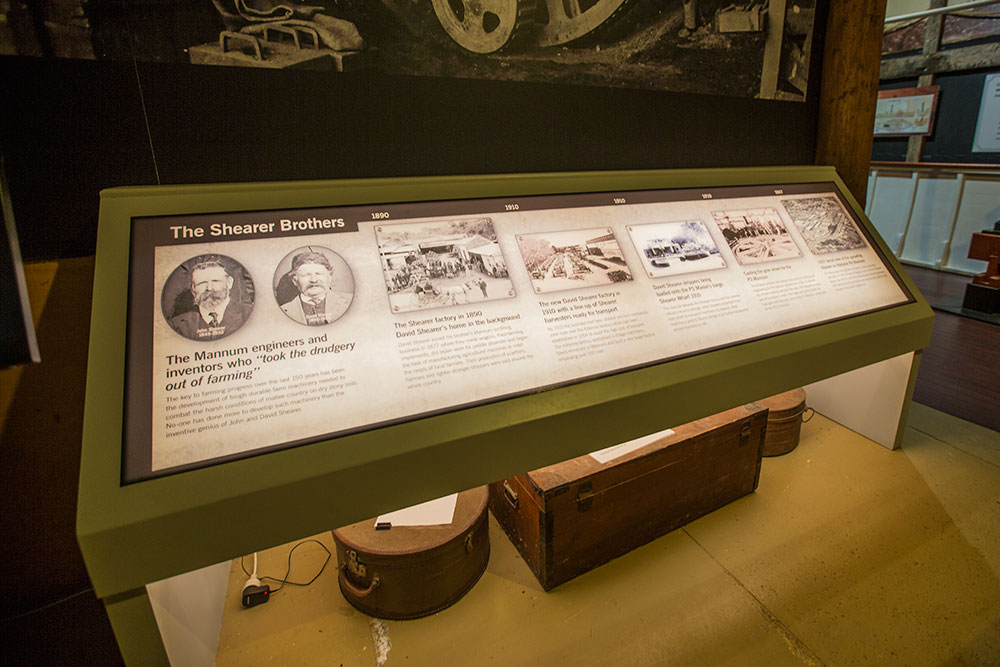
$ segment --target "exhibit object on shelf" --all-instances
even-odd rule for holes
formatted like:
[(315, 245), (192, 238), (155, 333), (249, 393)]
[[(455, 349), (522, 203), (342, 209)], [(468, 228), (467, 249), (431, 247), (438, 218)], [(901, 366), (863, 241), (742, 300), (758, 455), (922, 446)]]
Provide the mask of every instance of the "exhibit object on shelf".
[(373, 617), (388, 619), (412, 619), (435, 613), (455, 603), (471, 589), (486, 569), (490, 552), (487, 503), (488, 495), (486, 486), (458, 493), (452, 523), (420, 526), (395, 525), (384, 531), (372, 518), (333, 531), (338, 564), (338, 579), (341, 592), (354, 607)]
[(673, 428), (673, 433), (617, 459), (602, 464), (589, 454), (490, 484), (490, 508), (544, 589), (549, 590), (753, 491), (757, 487), (767, 418), (767, 409), (750, 404)]
[(806, 393), (804, 389), (799, 388), (756, 401), (757, 404), (768, 409), (767, 431), (763, 447), (763, 456), (768, 457), (777, 456), (789, 453), (798, 445), (806, 410)]
[(986, 230), (973, 234), (968, 254), (968, 258), (988, 261), (987, 271), (973, 277), (972, 281), (966, 286), (962, 308), (989, 315), (1000, 315), (1000, 220), (993, 230)]

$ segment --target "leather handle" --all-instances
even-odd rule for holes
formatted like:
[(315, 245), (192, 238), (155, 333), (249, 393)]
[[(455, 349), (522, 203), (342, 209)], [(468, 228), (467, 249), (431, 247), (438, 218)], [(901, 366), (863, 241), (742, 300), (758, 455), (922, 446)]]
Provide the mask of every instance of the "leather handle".
[(342, 565), (339, 569), (339, 577), (341, 586), (349, 591), (354, 596), (360, 598), (366, 597), (372, 593), (380, 584), (380, 576), (376, 573), (373, 574), (371, 582), (367, 588), (362, 589), (353, 584), (347, 576), (345, 569), (346, 566)]

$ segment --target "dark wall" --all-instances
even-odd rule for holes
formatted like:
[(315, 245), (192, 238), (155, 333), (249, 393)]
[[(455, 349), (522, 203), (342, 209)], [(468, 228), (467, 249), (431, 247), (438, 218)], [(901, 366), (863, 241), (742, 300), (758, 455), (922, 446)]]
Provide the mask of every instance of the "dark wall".
[[(936, 82), (940, 90), (933, 133), (925, 142), (922, 161), (927, 162), (958, 163), (1000, 163), (1000, 152), (971, 152), (973, 143), (986, 73), (981, 70), (938, 75)], [(907, 138), (876, 138), (873, 145), (872, 161), (906, 161)], [(917, 78), (882, 83), (880, 89), (884, 90), (917, 87)]]
[(8, 160), (8, 172), (23, 254), (27, 261), (93, 254), (100, 189), (124, 184), (187, 183), (443, 174), (697, 167), (813, 163), (817, 77), (807, 103), (765, 101), (717, 96), (479, 80), (388, 76), (365, 72), (338, 74), (133, 62), (29, 59), (0, 57), (0, 75), (6, 83), (0, 141)]
[(116, 185), (156, 183), (155, 174), (133, 67), (122, 64), (91, 61), (6, 58), (0, 61), (0, 77), (7, 93), (0, 97), (0, 148), (4, 152), (12, 203), (24, 261), (93, 254), (99, 189)]

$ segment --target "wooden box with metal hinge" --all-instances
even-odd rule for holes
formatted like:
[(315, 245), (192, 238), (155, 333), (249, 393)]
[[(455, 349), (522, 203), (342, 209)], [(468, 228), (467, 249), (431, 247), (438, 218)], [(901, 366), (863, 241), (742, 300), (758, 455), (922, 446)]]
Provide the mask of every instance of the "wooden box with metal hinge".
[(470, 590), (484, 572), (489, 559), (490, 549), (488, 530), (487, 486), (458, 493), (452, 523), (444, 525), (418, 526), (394, 526), (387, 530), (377, 530), (374, 518), (336, 529), (333, 533), (339, 569), (338, 575), (340, 588), (348, 602), (364, 613), (379, 618), (399, 620), (417, 618), (437, 612), (455, 603)]
[(545, 591), (603, 564), (757, 489), (768, 410), (753, 403), (672, 428), (673, 432), (628, 452), (610, 460), (602, 455), (603, 463), (590, 454), (490, 484), (490, 509), (526, 561)]

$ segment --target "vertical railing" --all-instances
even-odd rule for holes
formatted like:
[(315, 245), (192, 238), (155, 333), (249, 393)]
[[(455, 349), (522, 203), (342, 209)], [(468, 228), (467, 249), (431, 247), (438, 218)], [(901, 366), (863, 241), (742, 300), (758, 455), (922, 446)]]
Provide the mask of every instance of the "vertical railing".
[(871, 164), (866, 212), (887, 243), (903, 262), (965, 274), (973, 274), (985, 270), (985, 262), (967, 259), (967, 252), (972, 233), (990, 228), (1000, 219), (1000, 165), (913, 163), (880, 162)]

